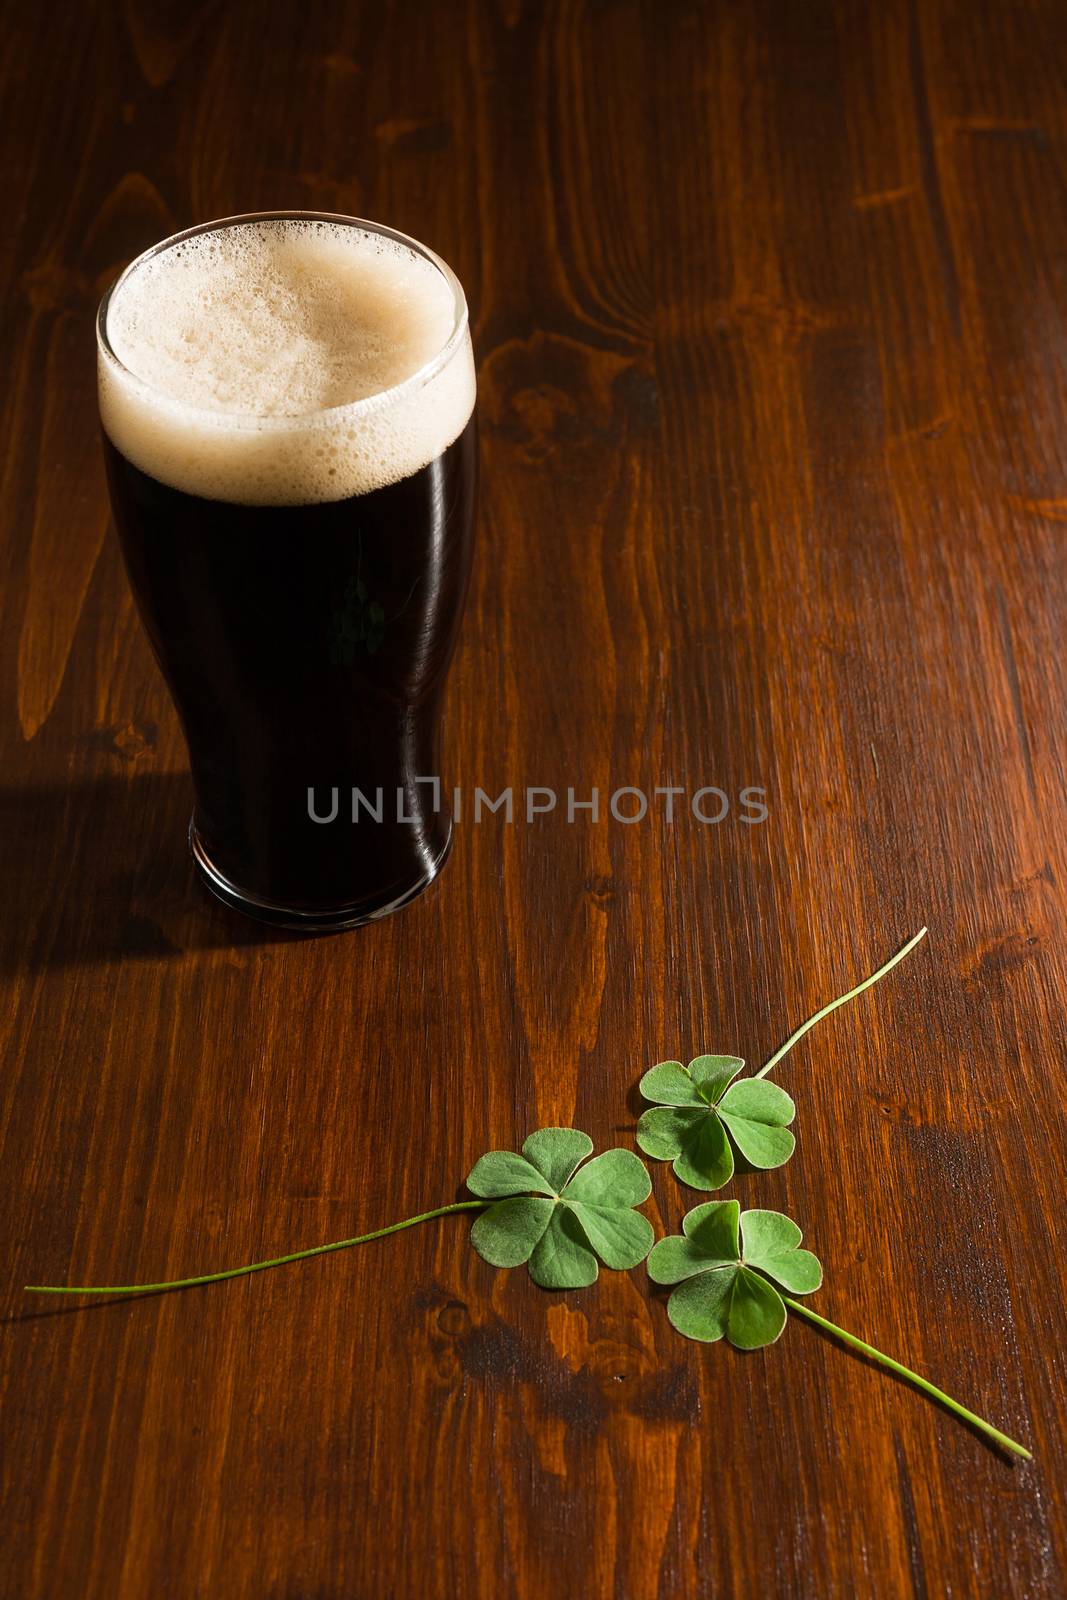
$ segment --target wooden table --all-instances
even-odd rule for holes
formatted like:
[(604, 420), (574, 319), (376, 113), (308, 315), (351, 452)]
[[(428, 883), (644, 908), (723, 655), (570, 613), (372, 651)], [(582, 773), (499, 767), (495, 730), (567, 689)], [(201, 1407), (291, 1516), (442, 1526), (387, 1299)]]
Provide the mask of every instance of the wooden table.
[[(3, 1146), (3, 1595), (288, 1600), (1062, 1595), (1065, 1591), (1064, 1448), (1064, 542), (1067, 519), (1067, 35), (1058, 3), (538, 3), (44, 6), (19, 0), (0, 66), (7, 227), (3, 236)], [(190, 796), (182, 738), (132, 607), (108, 518), (94, 415), (93, 308), (115, 271), (148, 243), (194, 220), (284, 204), (389, 220), (437, 247), (468, 287), (480, 370), (484, 473), (476, 577), (447, 707), (447, 782), (488, 789), (720, 786), (733, 804), (718, 826), (656, 806), (635, 826), (579, 814), (461, 825), (445, 878), (417, 904), (377, 927), (311, 942), (272, 936), (207, 902), (185, 852)], [(366, 1230), (454, 1199), (474, 1158), (543, 1124), (574, 1122), (604, 1144), (632, 1145), (639, 1073), (657, 1059), (719, 1049), (762, 1062), (800, 1019), (874, 967), (924, 922), (931, 936), (881, 987), (819, 1025), (776, 1073), (798, 1103), (796, 1159), (729, 1192), (796, 1215), (827, 1268), (817, 1309), (918, 1368), (1034, 1448), (1034, 1465), (1012, 1465), (941, 1410), (800, 1322), (762, 1355), (684, 1343), (640, 1269), (572, 1295), (550, 1295), (474, 1256), (466, 1217), (441, 1219), (395, 1240), (199, 1291), (83, 1308), (23, 1296), (25, 1282), (137, 1281), (221, 1268)], [(649, 1217), (670, 1232), (693, 1197), (657, 1165)], [(741, 822), (742, 787), (767, 790), (767, 822)]]

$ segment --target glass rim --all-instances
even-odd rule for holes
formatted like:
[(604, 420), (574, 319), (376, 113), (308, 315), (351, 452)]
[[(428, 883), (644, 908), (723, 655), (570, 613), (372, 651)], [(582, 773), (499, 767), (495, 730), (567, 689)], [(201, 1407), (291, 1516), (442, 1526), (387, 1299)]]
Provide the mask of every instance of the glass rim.
[[(290, 431), (318, 425), (324, 417), (360, 416), (382, 409), (410, 391), (422, 387), (447, 366), (467, 332), (469, 315), (465, 294), (457, 276), (444, 259), (415, 238), (389, 226), (352, 215), (296, 209), (242, 213), (198, 224), (170, 235), (144, 250), (124, 268), (103, 294), (96, 316), (97, 353), (146, 397), (186, 414), (196, 416), (216, 427), (246, 427), (261, 431)], [(386, 237), (422, 256), (439, 271), (452, 293), (454, 313), (451, 331), (443, 346), (420, 367), (399, 382), (358, 399), (293, 415), (258, 415), (251, 413), (220, 411), (189, 403), (142, 378), (124, 362), (111, 345), (107, 322), (111, 299), (137, 270), (157, 256), (187, 240), (230, 227), (260, 222), (318, 222), (344, 226)]]

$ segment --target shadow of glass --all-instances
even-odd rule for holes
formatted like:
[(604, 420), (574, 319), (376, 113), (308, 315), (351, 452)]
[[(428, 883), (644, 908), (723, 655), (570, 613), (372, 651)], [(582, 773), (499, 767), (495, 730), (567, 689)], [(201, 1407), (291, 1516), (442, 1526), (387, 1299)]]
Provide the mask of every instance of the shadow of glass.
[(187, 774), (144, 774), (131, 777), (110, 776), (63, 785), (0, 788), (0, 966), (0, 972), (32, 971), (98, 962), (172, 957), (197, 949), (255, 946), (307, 938), (256, 924), (214, 901), (197, 879), (185, 840), (193, 799)]

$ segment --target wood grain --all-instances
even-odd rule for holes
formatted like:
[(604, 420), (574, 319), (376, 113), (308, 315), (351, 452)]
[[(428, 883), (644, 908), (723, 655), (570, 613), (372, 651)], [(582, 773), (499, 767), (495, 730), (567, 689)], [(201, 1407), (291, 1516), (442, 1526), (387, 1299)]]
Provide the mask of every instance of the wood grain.
[[(1060, 1597), (1067, 1589), (1064, 1406), (1064, 523), (1067, 519), (1067, 25), (1056, 0), (819, 0), (396, 4), (17, 4), (0, 40), (3, 140), (0, 689), (2, 708), (0, 1205), (6, 1260), (0, 1366), (4, 1596), (306, 1600), (969, 1596)], [(442, 883), (395, 920), (310, 943), (269, 936), (205, 901), (184, 852), (188, 785), (180, 733), (131, 608), (96, 457), (92, 321), (97, 295), (131, 255), (179, 225), (241, 210), (291, 204), (372, 215), (426, 239), (458, 269), (474, 309), (483, 427), (483, 488), (475, 585), (447, 705), (447, 780), (465, 787), (764, 786), (766, 825), (600, 821), (464, 824)], [(641, 1070), (710, 1047), (762, 1060), (806, 1013), (873, 967), (924, 921), (931, 938), (884, 986), (819, 1027), (778, 1071), (799, 1104), (797, 1158), (736, 1194), (797, 1215), (828, 1271), (817, 1305), (1033, 1445), (1034, 1466), (1012, 1467), (936, 1408), (799, 1324), (761, 1356), (684, 1344), (639, 1272), (564, 1298), (483, 1266), (454, 1217), (374, 1247), (198, 1292), (76, 1310), (26, 1302), (26, 1281), (126, 1281), (221, 1267), (350, 1234), (452, 1199), (475, 1156), (546, 1121), (576, 1121), (601, 1143), (631, 1140)], [(649, 1214), (675, 1229), (686, 1198), (659, 1167)]]

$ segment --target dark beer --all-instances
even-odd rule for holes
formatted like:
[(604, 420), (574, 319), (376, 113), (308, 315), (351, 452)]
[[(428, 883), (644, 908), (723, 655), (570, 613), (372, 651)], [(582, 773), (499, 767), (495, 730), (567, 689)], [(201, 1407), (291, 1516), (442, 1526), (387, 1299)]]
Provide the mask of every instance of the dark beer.
[[(464, 317), (456, 339), (458, 284), (435, 259), (364, 224), (242, 219), (195, 234), (172, 271), (167, 261), (139, 305), (135, 277), (125, 341), (113, 337), (114, 305), (106, 329), (119, 349), (102, 352), (101, 400), (111, 504), (135, 598), (188, 740), (195, 798), (191, 838), (195, 860), (213, 893), (251, 913), (289, 926), (345, 927), (395, 908), (433, 880), (448, 851), (451, 818), (439, 781), (438, 728), (442, 691), (462, 612), (470, 564), (476, 465), (473, 371)], [(197, 372), (206, 292), (230, 346), (206, 351), (207, 379)], [(280, 358), (275, 347), (289, 330), (294, 346)], [(157, 339), (158, 319), (169, 314), (177, 321)], [(232, 371), (236, 355), (252, 365), (251, 375)], [(330, 274), (344, 276), (335, 297)]]

